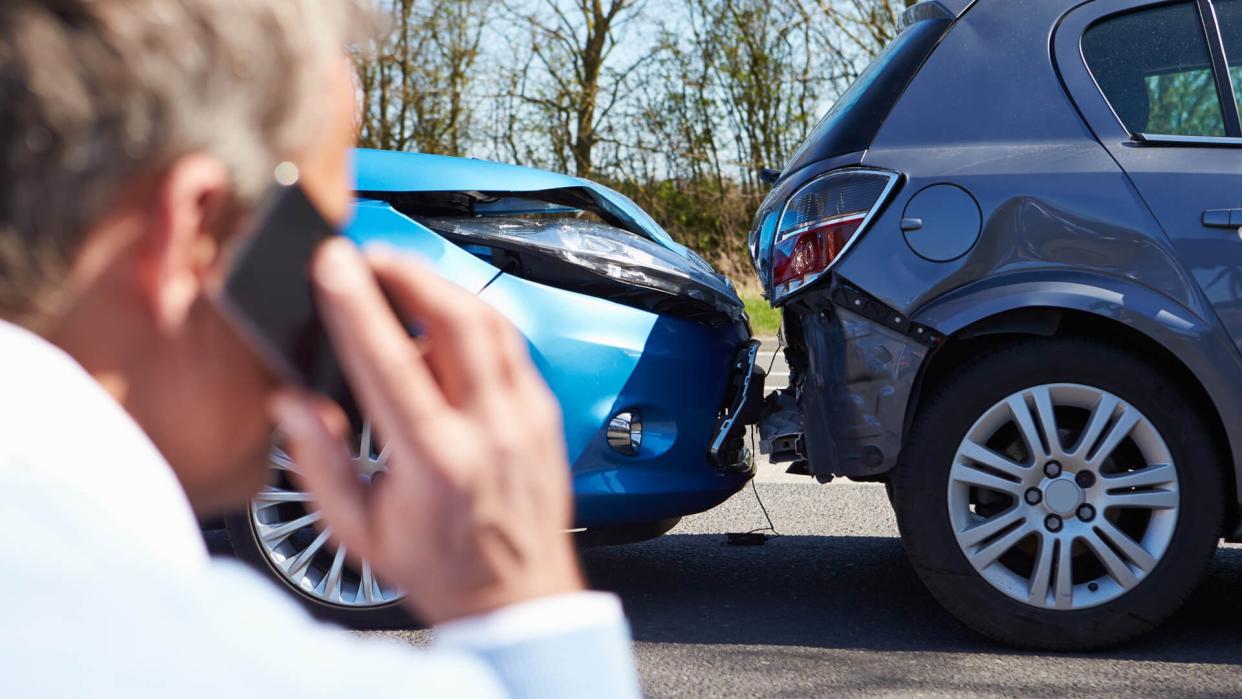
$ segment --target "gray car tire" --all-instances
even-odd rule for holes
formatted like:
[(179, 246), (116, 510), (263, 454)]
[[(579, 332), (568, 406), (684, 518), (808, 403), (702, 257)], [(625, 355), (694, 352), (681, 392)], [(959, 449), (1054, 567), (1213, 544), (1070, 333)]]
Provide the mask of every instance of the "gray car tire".
[[(1201, 415), (1183, 391), (1158, 365), (1101, 342), (1066, 337), (1025, 340), (1001, 347), (962, 366), (940, 384), (920, 406), (894, 477), (894, 505), (903, 542), (913, 567), (934, 596), (961, 621), (986, 636), (1014, 646), (1061, 651), (1078, 651), (1111, 647), (1155, 628), (1183, 604), (1204, 574), (1220, 536), (1224, 504), (1220, 460)], [(1052, 608), (1022, 601), (988, 579), (968, 555), (952, 516), (952, 472), (961, 459), (961, 444), (992, 406), (1035, 385), (1090, 386), (1142, 412), (1166, 446), (1176, 468), (1177, 520), (1167, 535), (1167, 544), (1132, 587), (1100, 604)], [(1067, 572), (1067, 589), (1089, 588), (1092, 582), (1075, 587)], [(1082, 551), (1080, 540), (1073, 540), (1071, 551)], [(1119, 492), (1126, 495), (1143, 489), (1127, 489)], [(1052, 545), (1058, 555), (1064, 544)], [(1029, 595), (1035, 600), (1035, 582)]]

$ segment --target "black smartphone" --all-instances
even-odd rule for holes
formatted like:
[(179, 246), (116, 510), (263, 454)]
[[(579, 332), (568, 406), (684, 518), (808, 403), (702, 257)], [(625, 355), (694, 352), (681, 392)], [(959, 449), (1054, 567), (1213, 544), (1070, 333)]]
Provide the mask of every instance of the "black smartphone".
[(342, 407), (355, 430), (361, 431), (362, 418), (317, 310), (309, 272), (310, 262), (319, 244), (340, 233), (323, 217), (298, 185), (274, 185), (254, 212), (249, 225), (227, 251), (227, 274), (213, 298), (243, 337), (281, 379), (328, 396)]

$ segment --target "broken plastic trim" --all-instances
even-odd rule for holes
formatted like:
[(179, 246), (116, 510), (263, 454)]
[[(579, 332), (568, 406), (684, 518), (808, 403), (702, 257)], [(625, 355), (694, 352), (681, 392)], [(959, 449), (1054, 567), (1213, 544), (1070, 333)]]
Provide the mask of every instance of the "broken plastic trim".
[(744, 306), (728, 283), (697, 257), (684, 257), (648, 239), (607, 224), (589, 220), (560, 216), (521, 218), (511, 216), (423, 217), (417, 220), (449, 240), (469, 250), (489, 249), (491, 263), (506, 273), (559, 288), (600, 297), (656, 312), (714, 324), (730, 324), (745, 317)]
[(744, 433), (746, 426), (758, 422), (761, 410), (763, 385), (766, 377), (764, 370), (756, 364), (761, 342), (751, 339), (738, 352), (734, 360), (729, 393), (713, 434), (713, 438), (709, 448), (709, 460), (716, 466), (726, 471), (742, 472), (753, 469), (752, 455), (745, 446)]

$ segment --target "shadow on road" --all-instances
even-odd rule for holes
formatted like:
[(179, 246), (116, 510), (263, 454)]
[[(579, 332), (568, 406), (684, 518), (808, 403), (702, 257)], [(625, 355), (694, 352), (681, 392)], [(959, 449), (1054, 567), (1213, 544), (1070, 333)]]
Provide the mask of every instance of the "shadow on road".
[[(722, 535), (676, 534), (638, 545), (584, 550), (584, 561), (593, 586), (617, 592), (624, 600), (636, 640), (649, 642), (794, 646), (884, 651), (1011, 652), (970, 632), (940, 607), (920, 583), (896, 538), (872, 537), (780, 536), (757, 548), (726, 546)], [(1202, 587), (1170, 622), (1153, 634), (1120, 649), (1090, 657), (1178, 662), (1242, 664), (1242, 548), (1221, 549)]]

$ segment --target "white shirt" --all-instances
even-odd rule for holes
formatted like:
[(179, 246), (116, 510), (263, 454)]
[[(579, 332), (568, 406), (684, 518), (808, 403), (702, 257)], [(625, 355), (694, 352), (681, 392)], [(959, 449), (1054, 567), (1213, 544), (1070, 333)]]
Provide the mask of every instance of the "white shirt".
[(0, 321), (0, 696), (208, 696), (220, 699), (248, 696), (328, 697), (561, 695), (635, 696), (637, 688), (627, 631), (617, 598), (601, 593), (582, 593), (532, 602), (440, 627), (430, 650), (362, 638), (312, 620), (287, 594), (236, 561), (209, 558), (190, 505), (169, 465), (129, 415), (69, 356), (31, 333)]

